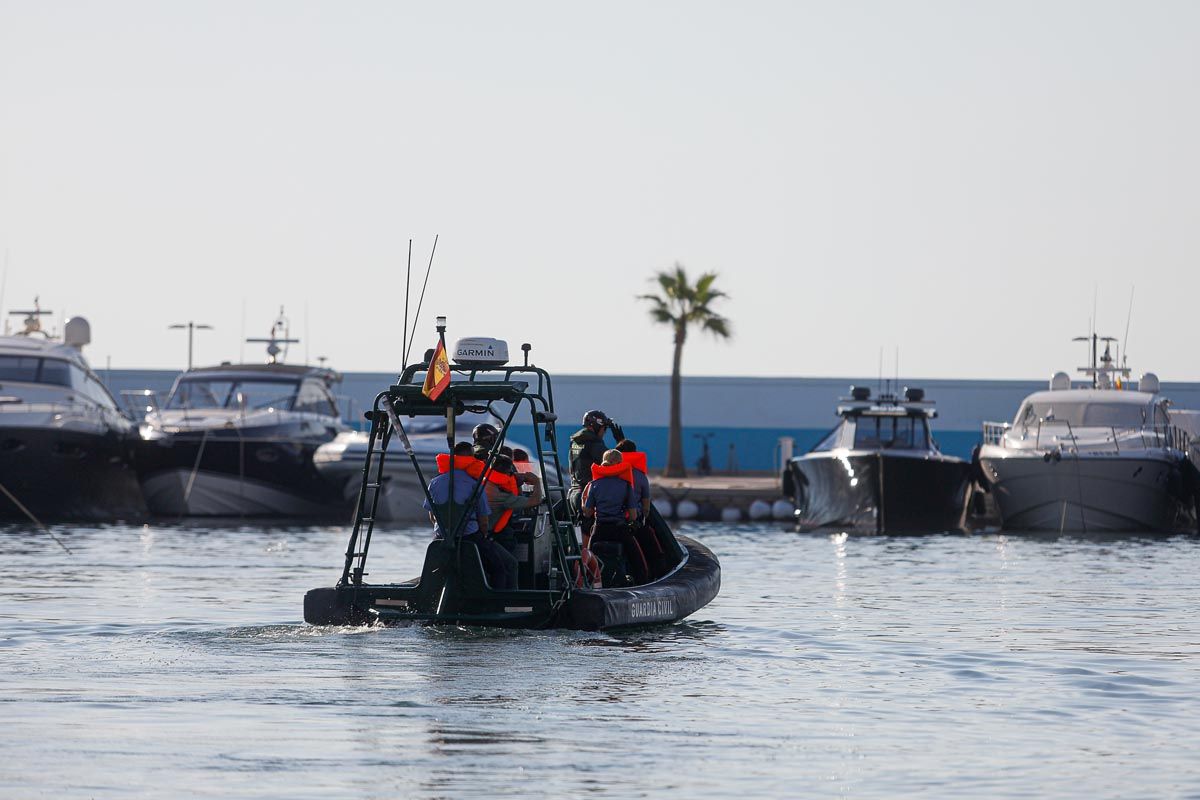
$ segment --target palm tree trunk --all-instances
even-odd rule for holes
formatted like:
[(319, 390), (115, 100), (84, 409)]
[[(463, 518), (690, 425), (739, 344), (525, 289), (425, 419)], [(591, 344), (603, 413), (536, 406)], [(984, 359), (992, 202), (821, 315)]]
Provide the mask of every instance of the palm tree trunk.
[(683, 454), (681, 411), (681, 368), (683, 348), (686, 337), (686, 327), (681, 324), (676, 329), (672, 373), (670, 387), (670, 404), (667, 466), (664, 474), (668, 477), (686, 477), (686, 472)]

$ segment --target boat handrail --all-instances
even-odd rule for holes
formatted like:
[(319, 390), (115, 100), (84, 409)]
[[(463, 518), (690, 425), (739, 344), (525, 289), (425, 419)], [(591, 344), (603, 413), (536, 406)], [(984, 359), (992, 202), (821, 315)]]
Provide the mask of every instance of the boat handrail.
[(984, 421), (982, 424), (982, 432), (983, 444), (999, 445), (1005, 433), (1011, 428), (1011, 424), (1006, 422), (1000, 422)]
[(5, 398), (0, 398), (0, 413), (46, 413), (69, 412), (76, 416), (90, 416), (103, 417), (105, 408), (93, 402), (66, 403), (62, 402), (44, 401), (27, 402)]
[[(1064, 439), (1069, 440), (1072, 448), (1077, 452), (1081, 446), (1085, 448), (1094, 448), (1096, 444), (1111, 443), (1114, 451), (1120, 454), (1122, 442), (1140, 441), (1141, 449), (1164, 448), (1187, 452), (1191, 436), (1186, 430), (1172, 424), (1151, 424), (1134, 427), (1100, 426), (1087, 426), (1078, 430), (1067, 420), (1038, 419), (1033, 448), (1042, 449), (1040, 438), (1043, 427), (1066, 426), (1067, 432)], [(983, 422), (983, 444), (1001, 445), (1003, 437), (1013, 427), (1008, 423)], [(1103, 441), (1088, 440), (1087, 430), (1106, 431)]]

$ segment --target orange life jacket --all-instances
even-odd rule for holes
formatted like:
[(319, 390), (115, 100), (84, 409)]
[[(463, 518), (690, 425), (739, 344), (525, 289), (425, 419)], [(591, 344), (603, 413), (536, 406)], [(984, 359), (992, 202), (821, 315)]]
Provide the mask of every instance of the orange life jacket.
[[(502, 490), (514, 495), (520, 494), (519, 484), (515, 476), (504, 474), (493, 470), (488, 476), (488, 480)], [(498, 533), (506, 527), (512, 517), (513, 509), (506, 509), (501, 513), (492, 529), (493, 533)]]
[(529, 460), (523, 461), (513, 461), (514, 465), (517, 470), (522, 473), (535, 473), (538, 467), (536, 463)]
[[(478, 481), (483, 474), (485, 462), (472, 456), (458, 455), (454, 457), (456, 468), (461, 469)], [(519, 485), (515, 477), (492, 470), (487, 473), (487, 481), (512, 494), (519, 494)], [(512, 515), (512, 508), (501, 513), (491, 531), (498, 532), (506, 527)], [(450, 454), (437, 454), (436, 459), (439, 473), (447, 473), (450, 468)]]
[[(455, 467), (466, 472), (472, 477), (478, 480), (483, 473), (485, 463), (471, 456), (463, 455), (456, 455), (454, 458)], [(437, 454), (436, 459), (439, 474), (444, 474), (450, 471), (450, 454)]]
[(633, 485), (634, 481), (632, 473), (632, 465), (628, 462), (623, 461), (620, 463), (612, 465), (593, 464), (591, 468), (592, 480), (598, 480), (602, 478), (615, 476), (623, 479), (631, 485)]
[(648, 474), (647, 463), (647, 455), (643, 452), (622, 452), (623, 463), (628, 463), (635, 470), (639, 471), (644, 474)]

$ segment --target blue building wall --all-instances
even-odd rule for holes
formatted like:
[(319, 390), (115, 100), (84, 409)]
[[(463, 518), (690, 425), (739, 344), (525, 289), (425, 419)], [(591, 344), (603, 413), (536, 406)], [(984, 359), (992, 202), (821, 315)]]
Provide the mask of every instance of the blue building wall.
[[(797, 454), (805, 451), (836, 423), (835, 405), (852, 384), (876, 387), (877, 380), (865, 378), (792, 378), (684, 377), (683, 386), (684, 459), (693, 468), (702, 453), (702, 435), (708, 435), (713, 470), (723, 470), (729, 465), (731, 444), (738, 469), (748, 471), (774, 470), (778, 463), (778, 439), (784, 436), (794, 437)], [(647, 452), (650, 466), (662, 468), (666, 457), (669, 385), (667, 376), (594, 376), (564, 375), (554, 377), (553, 392), (560, 421), (560, 448), (565, 459), (568, 435), (576, 430), (585, 411), (600, 408), (620, 422), (628, 436)], [(934, 435), (945, 453), (966, 457), (979, 440), (982, 421), (1010, 421), (1024, 396), (1046, 387), (1046, 381), (962, 380), (909, 380), (901, 384), (926, 388), (927, 398), (936, 401), (939, 417), (934, 422)], [(395, 379), (394, 373), (346, 373), (338, 391), (345, 417), (360, 425), (362, 411), (370, 408), (376, 393)], [(165, 398), (178, 372), (158, 370), (114, 370), (101, 374), (115, 395), (125, 389), (151, 388)], [(1163, 393), (1181, 408), (1200, 408), (1200, 383), (1163, 383)], [(514, 424), (512, 437), (532, 445), (530, 426)]]

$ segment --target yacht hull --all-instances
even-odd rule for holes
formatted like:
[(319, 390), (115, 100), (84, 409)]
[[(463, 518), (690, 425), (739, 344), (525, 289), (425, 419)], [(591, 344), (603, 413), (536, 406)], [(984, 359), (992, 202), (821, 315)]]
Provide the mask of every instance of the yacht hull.
[[(421, 483), (405, 456), (399, 455), (396, 460), (404, 459), (399, 467), (386, 469), (375, 515), (376, 520), (400, 523), (416, 523), (427, 524), (429, 520), (428, 512), (422, 507), (426, 497)], [(341, 503), (344, 512), (352, 518), (355, 512), (362, 480), (362, 466), (349, 465), (325, 466), (318, 463), (317, 468), (329, 483), (340, 487)], [(422, 466), (427, 476), (437, 475), (436, 465), (432, 463)]]
[(343, 510), (342, 497), (338, 488), (328, 483), (313, 467), (313, 453), (326, 439), (253, 438), (224, 435), (205, 436), (189, 434), (141, 442), (137, 451), (137, 470), (148, 508), (153, 514), (179, 516), (335, 516)]
[(900, 455), (882, 452), (831, 452), (809, 453), (791, 460), (784, 481), (784, 493), (792, 497), (797, 507), (797, 522), (803, 528), (838, 526), (884, 533), (924, 532), (962, 529), (970, 464), (959, 459), (940, 455), (933, 457)]
[(35, 427), (5, 427), (0, 432), (0, 482), (16, 501), (0, 491), (0, 518), (28, 520), (28, 515), (21, 506), (40, 520), (76, 519), (98, 521), (144, 517), (146, 510), (131, 463), (131, 445), (129, 440), (114, 432), (98, 433)]
[(990, 484), (1006, 530), (1038, 531), (1121, 532), (1131, 531), (1170, 532), (1195, 529), (1195, 511), (1183, 460), (1142, 455), (1086, 455), (1079, 457), (1065, 454), (1047, 459), (1040, 454), (1022, 457), (989, 455), (985, 447), (980, 459), (984, 474)]

